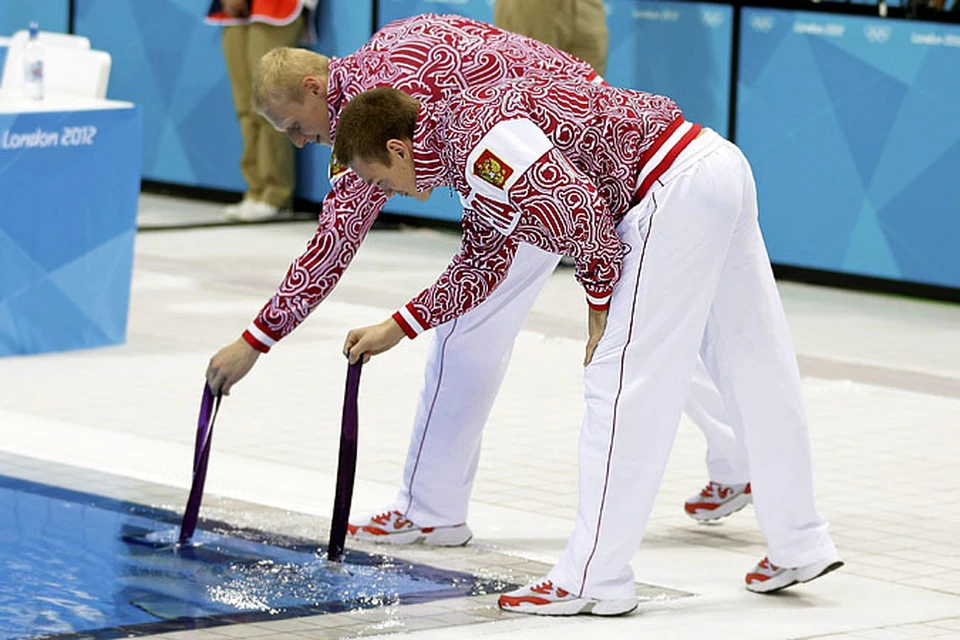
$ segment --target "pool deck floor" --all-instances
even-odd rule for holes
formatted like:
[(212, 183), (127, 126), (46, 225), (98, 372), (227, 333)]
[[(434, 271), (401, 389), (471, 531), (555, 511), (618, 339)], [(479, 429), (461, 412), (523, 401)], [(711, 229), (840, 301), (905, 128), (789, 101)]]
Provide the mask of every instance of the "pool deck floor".
[[(649, 595), (633, 615), (612, 619), (531, 617), (499, 612), (494, 595), (162, 634), (162, 638), (354, 638), (404, 633), (416, 638), (582, 639), (586, 633), (605, 638), (841, 638), (845, 639), (960, 638), (960, 306), (781, 282), (781, 290), (798, 354), (811, 424), (818, 505), (847, 564), (829, 577), (767, 597), (744, 590), (743, 576), (766, 552), (750, 507), (715, 526), (697, 525), (683, 513), (682, 503), (706, 483), (703, 436), (684, 417), (642, 547), (631, 560), (640, 593)], [(290, 261), (312, 236), (312, 222), (142, 232), (138, 235), (127, 345), (94, 350), (0, 359), (0, 473), (179, 511), (186, 501), (200, 392), (207, 361), (218, 348), (235, 339), (271, 294)], [(340, 285), (307, 322), (267, 354), (224, 402), (216, 425), (203, 517), (324, 541), (333, 498), (345, 364), (340, 349), (348, 329), (381, 321), (439, 274), (458, 246), (458, 236), (440, 230), (374, 229)], [(582, 402), (583, 301), (570, 270), (561, 268), (548, 283), (519, 337), (507, 378), (489, 421), (469, 518), (476, 539), (464, 549), (389, 548), (387, 554), (434, 566), (522, 580), (540, 575), (560, 556), (576, 509), (577, 441)], [(392, 502), (400, 478), (429, 338), (424, 336), (373, 360), (363, 373), (360, 410), (360, 455), (353, 513), (373, 513)], [(214, 221), (220, 213), (213, 206), (145, 195), (140, 218), (151, 226), (198, 211)]]

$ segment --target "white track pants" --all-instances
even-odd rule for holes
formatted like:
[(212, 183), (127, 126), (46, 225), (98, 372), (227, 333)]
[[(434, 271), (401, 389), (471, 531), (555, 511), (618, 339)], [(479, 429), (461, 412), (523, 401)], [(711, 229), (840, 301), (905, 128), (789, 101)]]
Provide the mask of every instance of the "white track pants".
[(618, 233), (629, 248), (620, 280), (614, 289), (606, 331), (585, 374), (586, 413), (581, 430), (578, 516), (566, 549), (548, 577), (570, 592), (598, 598), (625, 598), (633, 595), (633, 574), (628, 562), (637, 550), (654, 503), (700, 352), (734, 419), (732, 423), (746, 447), (757, 517), (773, 563), (791, 567), (816, 562), (837, 552), (814, 505), (811, 453), (798, 369), (784, 313), (758, 225), (755, 185), (747, 162), (738, 149), (708, 129), (686, 149), (645, 199), (618, 224)]
[(558, 264), (561, 257), (521, 243), (507, 277), (485, 301), (463, 316), (437, 327), (429, 355), (400, 490), (394, 507), (419, 526), (442, 526), (465, 522), (480, 453), (483, 429), (506, 371), (516, 337), (537, 296)]
[(746, 451), (734, 425), (735, 418), (726, 408), (728, 404), (734, 404), (734, 398), (725, 399), (705, 367), (703, 359), (698, 358), (694, 371), (690, 390), (684, 410), (705, 436), (707, 442), (706, 463), (709, 479), (716, 482), (729, 485), (744, 484), (750, 481)]
[[(401, 486), (394, 507), (420, 526), (442, 526), (465, 522), (481, 449), (482, 432), (505, 374), (516, 337), (537, 296), (557, 266), (560, 257), (528, 245), (520, 245), (507, 277), (487, 300), (463, 316), (436, 329), (428, 358)], [(710, 479), (725, 484), (738, 484), (750, 481), (746, 455), (725, 408), (726, 402), (699, 359), (685, 410), (705, 435), (707, 442), (707, 466)]]
[[(482, 432), (505, 373), (516, 337), (537, 296), (556, 267), (560, 257), (527, 245), (520, 245), (507, 279), (487, 300), (469, 313), (436, 329), (429, 355), (401, 486), (394, 507), (420, 526), (442, 526), (465, 522), (481, 449)], [(705, 435), (707, 442), (707, 466), (710, 480), (726, 484), (741, 484), (749, 481), (746, 456), (725, 409), (725, 401), (699, 359), (686, 411)]]

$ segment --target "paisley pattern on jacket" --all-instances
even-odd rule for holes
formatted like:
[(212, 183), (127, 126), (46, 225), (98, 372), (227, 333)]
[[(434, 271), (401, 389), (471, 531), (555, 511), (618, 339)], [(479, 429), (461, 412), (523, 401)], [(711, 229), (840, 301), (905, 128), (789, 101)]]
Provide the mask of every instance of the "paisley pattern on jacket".
[(458, 191), (465, 208), (461, 250), (435, 284), (423, 291), (394, 316), (410, 337), (455, 318), (483, 301), (506, 276), (518, 243), (525, 242), (547, 251), (572, 257), (590, 307), (605, 309), (619, 275), (623, 249), (614, 225), (632, 206), (641, 174), (655, 146), (684, 121), (676, 103), (663, 96), (577, 81), (560, 81), (540, 75), (471, 90), (449, 100), (422, 106), (413, 143), (418, 190), (450, 184)]
[[(350, 56), (329, 60), (328, 107), (333, 134), (339, 112), (349, 99), (366, 90), (379, 86), (393, 86), (426, 103), (452, 97), (465, 89), (534, 74), (549, 74), (556, 78), (589, 78), (597, 76), (587, 63), (545, 44), (465, 17), (426, 14), (390, 23), (376, 33), (366, 45)], [(277, 291), (244, 333), (244, 337), (255, 349), (265, 351), (300, 324), (332, 290), (349, 264), (386, 201), (383, 191), (367, 185), (352, 172), (347, 171), (332, 179), (332, 189), (325, 198), (317, 229), (302, 255), (293, 261)]]

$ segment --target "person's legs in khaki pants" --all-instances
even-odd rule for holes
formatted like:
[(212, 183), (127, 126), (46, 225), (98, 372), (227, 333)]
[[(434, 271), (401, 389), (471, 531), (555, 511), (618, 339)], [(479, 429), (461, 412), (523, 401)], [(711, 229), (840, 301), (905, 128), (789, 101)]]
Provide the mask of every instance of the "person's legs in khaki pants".
[(260, 118), (253, 109), (251, 101), (251, 89), (252, 81), (251, 70), (246, 56), (249, 26), (224, 26), (222, 37), (222, 44), (226, 66), (230, 79), (234, 104), (243, 142), (243, 151), (240, 164), (241, 172), (247, 186), (245, 199), (262, 200), (263, 185), (259, 183), (259, 173), (257, 169), (256, 152), (258, 128), (257, 122)]
[(277, 131), (253, 110), (251, 92), (253, 72), (261, 56), (271, 49), (282, 46), (294, 46), (299, 42), (303, 27), (302, 17), (290, 24), (280, 27), (258, 23), (241, 26), (224, 27), (222, 42), (227, 69), (230, 77), (234, 104), (243, 140), (243, 152), (240, 164), (241, 172), (247, 185), (246, 198), (266, 203), (279, 209), (288, 207), (291, 203), (295, 182), (294, 149), (285, 135)]
[(608, 44), (608, 32), (602, 0), (497, 0), (494, 9), (494, 22), (498, 27), (527, 36), (548, 44), (588, 62), (598, 73), (603, 74), (605, 70)]
[(605, 72), (608, 49), (608, 30), (604, 6), (602, 0), (576, 0), (572, 22), (574, 26), (568, 40), (563, 49), (589, 63), (602, 76)]
[[(256, 151), (258, 158), (257, 166), (259, 173), (259, 180), (263, 190), (261, 199), (269, 204), (278, 208), (285, 208), (291, 205), (295, 182), (294, 148), (286, 135), (278, 131), (264, 118), (256, 116), (258, 130)], [(247, 62), (252, 74), (262, 56), (273, 48), (280, 47), (294, 47), (300, 41), (304, 25), (303, 16), (289, 25), (279, 27), (260, 23), (251, 24), (247, 52)]]

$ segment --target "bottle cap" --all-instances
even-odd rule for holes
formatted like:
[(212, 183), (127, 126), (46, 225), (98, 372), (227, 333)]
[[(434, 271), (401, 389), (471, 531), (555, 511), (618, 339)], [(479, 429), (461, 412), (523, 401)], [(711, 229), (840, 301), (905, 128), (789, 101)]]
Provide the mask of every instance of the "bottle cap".
[(39, 27), (37, 22), (30, 22), (28, 26), (30, 38), (36, 37), (38, 35)]

